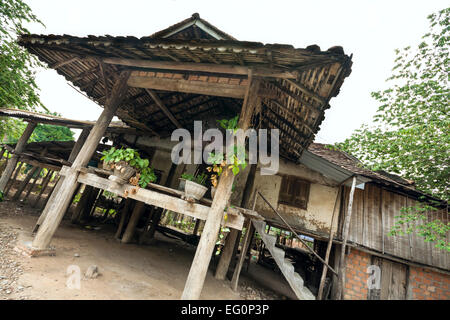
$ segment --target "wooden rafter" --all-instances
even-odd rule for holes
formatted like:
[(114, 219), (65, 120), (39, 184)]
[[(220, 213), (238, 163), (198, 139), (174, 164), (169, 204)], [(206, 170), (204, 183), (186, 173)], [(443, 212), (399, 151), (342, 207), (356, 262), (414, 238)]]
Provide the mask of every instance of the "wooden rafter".
[[(108, 64), (113, 64), (134, 67), (156, 69), (202, 72), (211, 73), (219, 73), (239, 75), (247, 75), (249, 71), (248, 67), (238, 65), (218, 64), (183, 62), (179, 62), (147, 60), (133, 59), (111, 58), (103, 58), (103, 61)], [(271, 77), (287, 79), (297, 79), (297, 73), (288, 71), (261, 67), (252, 67), (254, 75), (258, 77)]]
[(145, 90), (148, 94), (155, 102), (156, 104), (162, 111), (170, 120), (177, 128), (182, 128), (181, 124), (178, 121), (168, 108), (165, 105), (161, 100), (157, 94), (157, 93), (150, 89), (145, 89)]
[(70, 59), (58, 62), (55, 63), (49, 66), (49, 67), (53, 69), (57, 69), (69, 64), (70, 64), (76, 61), (79, 61), (79, 57), (72, 57), (74, 58), (70, 58)]

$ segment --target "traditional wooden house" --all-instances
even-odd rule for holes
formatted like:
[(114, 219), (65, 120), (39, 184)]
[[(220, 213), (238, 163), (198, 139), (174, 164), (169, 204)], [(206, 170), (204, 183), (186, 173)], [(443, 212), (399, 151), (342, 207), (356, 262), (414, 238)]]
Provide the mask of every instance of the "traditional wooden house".
[[(243, 263), (255, 229), (297, 297), (303, 299), (321, 298), (331, 287), (325, 279), (328, 274), (335, 274), (335, 298), (365, 298), (378, 296), (373, 292), (367, 293), (365, 265), (348, 262), (355, 260), (382, 265), (383, 284), (394, 281), (393, 260), (420, 268), (434, 268), (447, 286), (434, 286), (435, 291), (448, 296), (448, 262), (446, 254), (438, 252), (419, 257), (419, 247), (425, 249), (422, 239), (411, 236), (409, 242), (420, 246), (415, 249), (395, 246), (385, 233), (391, 225), (395, 211), (408, 197), (415, 198), (419, 193), (404, 180), (362, 169), (349, 157), (312, 143), (332, 97), (337, 95), (344, 80), (351, 72), (351, 58), (338, 46), (322, 52), (316, 44), (300, 50), (291, 46), (238, 41), (194, 14), (190, 18), (150, 36), (138, 39), (133, 37), (89, 36), (85, 38), (49, 35), (22, 35), (19, 42), (105, 109), (71, 164), (62, 168), (60, 181), (38, 222), (38, 231), (28, 252), (33, 255), (47, 252), (51, 240), (79, 183), (103, 189), (137, 202), (133, 209), (125, 205), (123, 216), (130, 211), (131, 218), (122, 237), (123, 243), (130, 240), (139, 219), (145, 212), (145, 204), (181, 213), (205, 222), (182, 297), (186, 299), (199, 299), (221, 224), (231, 229), (216, 270), (216, 278), (224, 279), (238, 247), (241, 230), (246, 230), (232, 278), (232, 287), (236, 288)], [(261, 165), (252, 165), (235, 177), (231, 174), (221, 176), (214, 199), (192, 203), (183, 199), (183, 193), (177, 190), (177, 178), (183, 173), (204, 170), (202, 165), (173, 165), (169, 158), (173, 144), (168, 137), (175, 128), (186, 128), (192, 132), (194, 120), (201, 120), (207, 129), (218, 119), (228, 118), (240, 114), (239, 128), (280, 129), (280, 166), (277, 175), (260, 175)], [(108, 171), (86, 167), (101, 139), (107, 136), (116, 144), (146, 150), (152, 155), (151, 164), (162, 173), (159, 182), (137, 190), (132, 185), (115, 183), (108, 179)], [(322, 280), (307, 284), (270, 234), (266, 234), (266, 224), (314, 238), (317, 244), (314, 249), (305, 247), (324, 269)], [(105, 132), (114, 115), (134, 129), (135, 133)], [(160, 219), (148, 213), (154, 230)], [(362, 287), (354, 291), (346, 287), (356, 281)], [(381, 288), (381, 298), (401, 298), (403, 295), (388, 296)], [(416, 288), (408, 284), (414, 294), (408, 296), (416, 299)], [(419, 280), (402, 272), (404, 279)], [(432, 292), (419, 286), (420, 292)], [(122, 234), (122, 221), (117, 232)], [(353, 275), (354, 268), (361, 274)], [(235, 207), (227, 206), (230, 200)], [(228, 218), (224, 220), (224, 209)]]

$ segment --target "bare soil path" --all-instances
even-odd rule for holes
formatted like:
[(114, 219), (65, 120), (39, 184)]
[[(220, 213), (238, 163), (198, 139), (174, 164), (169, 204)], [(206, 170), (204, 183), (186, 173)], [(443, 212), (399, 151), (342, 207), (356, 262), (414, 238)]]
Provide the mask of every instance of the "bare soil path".
[[(51, 243), (56, 249), (56, 256), (31, 258), (25, 257), (14, 251), (14, 247), (17, 241), (30, 241), (32, 238), (30, 233), (40, 212), (10, 201), (0, 202), (0, 299), (101, 299), (105, 300), (116, 299), (180, 299), (196, 248), (179, 240), (170, 239), (158, 233), (154, 245), (145, 246), (132, 244), (122, 244), (114, 239), (112, 226), (105, 225), (99, 230), (83, 229), (63, 220)], [(218, 281), (213, 277), (213, 273), (209, 270), (202, 294), (201, 299), (271, 299), (279, 298), (244, 279), (238, 293), (231, 291), (228, 281)], [(69, 266), (79, 266), (81, 273), (80, 289), (69, 289), (66, 283), (68, 281), (67, 270)], [(84, 273), (91, 264), (99, 267), (100, 276), (94, 279), (85, 279)]]

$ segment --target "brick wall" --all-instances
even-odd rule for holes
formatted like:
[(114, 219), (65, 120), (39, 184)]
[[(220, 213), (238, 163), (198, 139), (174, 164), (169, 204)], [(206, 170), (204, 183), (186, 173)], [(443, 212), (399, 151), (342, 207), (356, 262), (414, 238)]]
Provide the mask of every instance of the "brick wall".
[(450, 276), (440, 273), (426, 269), (414, 267), (410, 267), (409, 286), (409, 290), (408, 295), (410, 299), (417, 300), (450, 300)]
[[(450, 300), (450, 276), (445, 274), (433, 271), (427, 269), (409, 266), (409, 274), (407, 290), (407, 299), (418, 300)], [(367, 253), (353, 249), (350, 252), (347, 256), (346, 280), (344, 294), (344, 299), (349, 300), (368, 300), (368, 289), (367, 282), (369, 275), (366, 271), (371, 262), (371, 255)]]
[(368, 293), (368, 289), (367, 282), (369, 275), (366, 271), (368, 266), (370, 265), (371, 259), (370, 255), (361, 251), (351, 249), (350, 253), (346, 256), (347, 262), (344, 296), (344, 300), (367, 300)]

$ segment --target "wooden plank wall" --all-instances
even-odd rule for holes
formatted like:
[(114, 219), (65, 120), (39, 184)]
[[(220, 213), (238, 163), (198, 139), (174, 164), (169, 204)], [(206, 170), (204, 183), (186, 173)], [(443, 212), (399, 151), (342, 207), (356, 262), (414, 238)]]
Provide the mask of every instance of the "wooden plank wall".
[[(416, 234), (401, 236), (390, 236), (388, 233), (394, 225), (401, 208), (414, 205), (415, 200), (389, 191), (372, 184), (366, 184), (364, 191), (356, 188), (354, 197), (352, 217), (350, 226), (349, 241), (377, 251), (427, 265), (443, 268), (449, 270), (450, 268), (450, 260), (449, 253), (434, 247), (434, 243), (426, 243), (423, 237)], [(444, 210), (434, 211), (432, 218), (430, 215), (429, 219), (440, 219), (441, 221), (448, 222), (448, 215), (445, 209)], [(343, 208), (347, 208), (350, 188), (345, 188), (344, 195), (345, 203)]]

